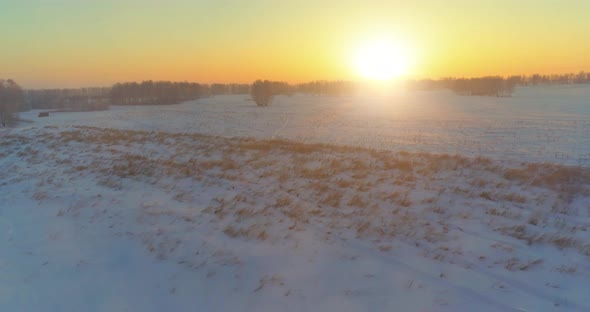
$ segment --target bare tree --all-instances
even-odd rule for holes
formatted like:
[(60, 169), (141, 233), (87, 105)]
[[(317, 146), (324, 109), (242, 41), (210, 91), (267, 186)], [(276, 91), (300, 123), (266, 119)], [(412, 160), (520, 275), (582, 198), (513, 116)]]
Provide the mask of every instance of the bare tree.
[(8, 126), (12, 126), (16, 121), (16, 113), (21, 105), (23, 105), (24, 101), (24, 93), (21, 87), (17, 83), (10, 79), (6, 80), (0, 79), (0, 126), (4, 127)]
[(264, 80), (257, 80), (251, 85), (250, 89), (250, 93), (253, 99), (257, 105), (262, 107), (270, 105), (274, 96), (279, 94), (288, 95), (292, 90), (292, 86), (285, 82)]
[(110, 92), (110, 96), (112, 104), (121, 105), (153, 105), (176, 104), (184, 101), (197, 99), (209, 93), (208, 86), (196, 83), (161, 81), (144, 81), (140, 83), (135, 82), (117, 83), (113, 85)]
[(272, 88), (272, 82), (267, 80), (261, 81), (263, 80), (257, 80), (252, 84), (251, 89), (251, 94), (252, 98), (257, 105), (263, 107), (269, 106), (272, 101), (273, 96), (274, 96)]

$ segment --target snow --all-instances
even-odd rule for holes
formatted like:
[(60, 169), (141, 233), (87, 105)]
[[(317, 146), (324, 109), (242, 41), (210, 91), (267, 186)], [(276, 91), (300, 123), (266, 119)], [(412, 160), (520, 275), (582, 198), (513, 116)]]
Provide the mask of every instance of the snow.
[(298, 95), (276, 97), (271, 107), (257, 108), (247, 95), (217, 96), (171, 106), (114, 106), (108, 111), (91, 113), (57, 113), (48, 118), (37, 118), (38, 111), (23, 113), (22, 118), (34, 120), (36, 125), (81, 125), (136, 130), (198, 133), (229, 137), (282, 138), (303, 142), (340, 144), (392, 150), (433, 152), (485, 157), (504, 160), (542, 162), (590, 166), (590, 85), (574, 85), (570, 86), (531, 87), (518, 88), (511, 98), (457, 96), (449, 91), (417, 92), (395, 92), (389, 95), (375, 96), (330, 97)]
[[(258, 108), (241, 96), (221, 96), (172, 106), (116, 107), (104, 112), (57, 113), (38, 119), (34, 111), (20, 116), (33, 122), (0, 133), (0, 309), (6, 311), (474, 311), (590, 311), (587, 282), (590, 277), (590, 242), (587, 233), (590, 222), (590, 169), (568, 165), (586, 164), (590, 87), (520, 88), (513, 98), (463, 98), (444, 92), (406, 93), (383, 97), (326, 98), (296, 95), (278, 98), (270, 108)], [(569, 156), (556, 157), (556, 150)], [(533, 165), (521, 161), (543, 161)]]

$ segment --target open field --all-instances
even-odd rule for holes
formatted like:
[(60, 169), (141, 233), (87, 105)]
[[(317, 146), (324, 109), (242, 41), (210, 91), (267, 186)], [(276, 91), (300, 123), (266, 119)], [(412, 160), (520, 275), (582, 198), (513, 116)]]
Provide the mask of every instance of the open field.
[(35, 118), (37, 111), (20, 115), (33, 121), (11, 130), (0, 130), (0, 306), (9, 311), (474, 311), (590, 311), (586, 285), (590, 275), (590, 186), (589, 149), (590, 116), (589, 87), (520, 88), (512, 98), (458, 97), (447, 92), (409, 93), (373, 98), (279, 97), (270, 108), (259, 108), (242, 96), (221, 96), (173, 106), (116, 107), (104, 112), (52, 114), (49, 118)]
[(447, 91), (421, 92), (398, 92), (388, 96), (328, 97), (295, 95), (290, 97), (277, 97), (270, 108), (258, 108), (246, 95), (213, 97), (171, 106), (114, 106), (108, 111), (91, 113), (60, 113), (47, 118), (37, 118), (37, 110), (22, 114), (22, 118), (34, 120), (36, 125), (81, 125), (134, 130), (199, 133), (230, 137), (283, 138), (303, 142), (340, 144), (401, 151), (418, 151), (479, 156), (504, 160), (545, 162), (590, 166), (590, 85), (570, 86), (531, 87), (519, 88), (512, 97), (503, 98), (489, 97), (462, 97)]

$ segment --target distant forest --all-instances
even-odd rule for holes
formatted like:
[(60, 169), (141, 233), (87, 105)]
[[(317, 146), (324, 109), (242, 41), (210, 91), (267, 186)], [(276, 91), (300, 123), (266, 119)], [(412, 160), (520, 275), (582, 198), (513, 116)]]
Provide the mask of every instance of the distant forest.
[[(188, 82), (153, 81), (115, 83), (112, 87), (61, 89), (23, 90), (14, 80), (0, 80), (0, 122), (4, 124), (12, 122), (14, 113), (31, 109), (48, 109), (64, 111), (87, 111), (108, 109), (109, 105), (169, 105), (211, 96), (233, 94), (250, 94), (255, 102), (261, 106), (269, 105), (274, 95), (299, 93), (320, 96), (341, 96), (354, 94), (358, 87), (357, 83), (349, 81), (315, 81), (292, 85), (285, 82), (256, 80), (253, 84), (204, 84)], [(453, 78), (410, 80), (406, 81), (406, 87), (410, 90), (428, 90), (447, 89), (461, 95), (498, 96), (510, 96), (516, 86), (582, 84), (590, 84), (590, 73), (583, 72), (555, 75), (542, 75), (536, 74), (504, 77), (494, 76), (475, 78)]]
[(590, 83), (590, 73), (586, 73), (582, 71), (577, 74), (571, 73), (567, 74), (545, 75), (534, 74), (529, 76), (525, 75), (520, 75), (510, 76), (506, 78), (498, 76), (492, 76), (477, 78), (452, 78), (452, 77), (435, 80), (431, 79), (412, 80), (407, 81), (407, 87), (411, 90), (425, 90), (448, 89), (462, 95), (508, 96), (512, 94), (515, 86), (544, 85), (588, 84)]
[(27, 101), (32, 109), (62, 109), (68, 111), (95, 110), (106, 109), (110, 105), (168, 105), (210, 96), (225, 94), (247, 94), (250, 88), (249, 84), (214, 84), (210, 85), (204, 84), (184, 82), (156, 81), (144, 81), (140, 83), (134, 82), (115, 83), (112, 87), (98, 88), (62, 89), (27, 90)]

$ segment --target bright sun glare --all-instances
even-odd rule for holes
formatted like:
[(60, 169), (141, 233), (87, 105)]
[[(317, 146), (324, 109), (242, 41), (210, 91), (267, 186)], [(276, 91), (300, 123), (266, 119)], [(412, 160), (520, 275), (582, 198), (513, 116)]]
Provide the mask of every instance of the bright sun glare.
[(378, 80), (387, 80), (399, 77), (407, 73), (410, 63), (409, 56), (407, 50), (407, 46), (389, 39), (383, 38), (368, 41), (360, 45), (354, 57), (354, 64), (358, 73), (363, 77), (367, 79)]

